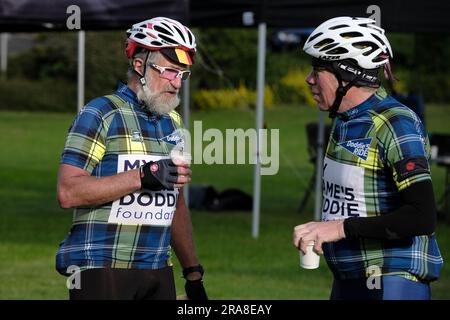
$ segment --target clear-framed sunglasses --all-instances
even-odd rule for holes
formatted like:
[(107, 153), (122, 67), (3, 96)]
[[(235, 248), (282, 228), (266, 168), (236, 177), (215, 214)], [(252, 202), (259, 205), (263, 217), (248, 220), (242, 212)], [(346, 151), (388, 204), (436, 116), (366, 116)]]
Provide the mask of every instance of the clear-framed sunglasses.
[(176, 79), (177, 78), (181, 78), (182, 80), (186, 80), (190, 77), (191, 71), (187, 70), (179, 70), (174, 68), (168, 67), (163, 67), (153, 63), (149, 65), (152, 67), (160, 73), (160, 77), (171, 81)]

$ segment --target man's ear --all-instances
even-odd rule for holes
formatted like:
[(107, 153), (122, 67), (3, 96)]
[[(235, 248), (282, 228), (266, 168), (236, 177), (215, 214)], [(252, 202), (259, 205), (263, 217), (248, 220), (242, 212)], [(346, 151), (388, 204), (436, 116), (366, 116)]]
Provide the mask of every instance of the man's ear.
[(136, 71), (140, 74), (143, 75), (144, 69), (144, 60), (140, 58), (134, 58), (132, 62), (133, 68)]

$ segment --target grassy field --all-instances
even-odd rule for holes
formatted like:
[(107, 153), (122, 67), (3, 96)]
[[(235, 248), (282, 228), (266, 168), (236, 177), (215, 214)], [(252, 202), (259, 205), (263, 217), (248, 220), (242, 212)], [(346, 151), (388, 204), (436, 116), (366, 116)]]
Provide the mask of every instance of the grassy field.
[[(296, 212), (312, 170), (306, 151), (305, 123), (316, 120), (318, 114), (311, 108), (278, 107), (265, 112), (267, 128), (280, 128), (280, 170), (276, 176), (262, 176), (262, 193), (260, 238), (256, 240), (251, 237), (251, 214), (246, 212), (232, 213), (215, 213), (192, 211), (198, 253), (206, 270), (205, 285), (211, 298), (216, 299), (328, 299), (331, 275), (322, 258), (320, 269), (314, 270), (302, 270), (299, 266), (298, 252), (291, 246), (291, 235), (293, 226), (312, 218), (313, 200), (309, 203), (307, 213), (300, 214)], [(58, 207), (55, 196), (56, 174), (66, 132), (73, 118), (74, 114), (0, 112), (0, 146), (3, 155), (0, 159), (0, 284), (0, 299), (67, 299), (64, 277), (58, 275), (54, 268), (54, 256), (60, 241), (65, 237), (71, 222), (71, 210), (63, 210)], [(253, 167), (249, 165), (218, 165), (210, 166), (198, 164), (193, 166), (193, 184), (211, 184), (219, 190), (236, 187), (252, 194), (253, 182)], [(203, 130), (209, 128), (249, 128), (254, 126), (254, 112), (215, 111), (191, 114), (192, 120), (203, 120)], [(441, 106), (427, 106), (427, 125), (430, 132), (450, 133), (448, 109)], [(433, 298), (438, 299), (450, 299), (450, 273), (445, 265), (440, 280), (433, 285)], [(445, 260), (450, 258), (450, 226), (440, 223), (437, 232), (441, 250)], [(441, 195), (444, 185), (444, 169), (433, 166), (433, 178), (437, 195)], [(184, 294), (179, 264), (174, 258), (178, 295)]]

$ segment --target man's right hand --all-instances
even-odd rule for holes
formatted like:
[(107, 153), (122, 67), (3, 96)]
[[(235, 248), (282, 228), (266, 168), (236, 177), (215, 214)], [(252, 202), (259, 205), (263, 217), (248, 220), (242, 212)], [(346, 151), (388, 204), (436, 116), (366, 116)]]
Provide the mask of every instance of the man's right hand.
[(177, 167), (170, 158), (157, 161), (150, 161), (140, 168), (141, 187), (154, 191), (157, 191), (165, 189), (173, 189), (178, 177)]

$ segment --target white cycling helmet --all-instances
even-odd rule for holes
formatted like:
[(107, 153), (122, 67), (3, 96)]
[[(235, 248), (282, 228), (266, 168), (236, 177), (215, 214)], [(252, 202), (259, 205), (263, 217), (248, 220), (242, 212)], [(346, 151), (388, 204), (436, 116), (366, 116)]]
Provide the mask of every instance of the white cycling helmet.
[(393, 57), (391, 47), (383, 29), (377, 26), (375, 20), (367, 18), (337, 17), (326, 21), (317, 27), (308, 38), (303, 48), (306, 53), (316, 58), (327, 61), (338, 61), (348, 59), (353, 59), (361, 69), (375, 69), (389, 62), (389, 58)]
[(172, 19), (163, 17), (157, 17), (134, 24), (127, 32), (128, 37), (125, 51), (128, 59), (132, 58), (135, 52), (136, 48), (143, 48), (149, 50), (159, 50), (173, 60), (180, 63), (188, 65), (192, 65), (194, 55), (196, 51), (196, 44), (194, 36), (190, 29), (178, 22)]

